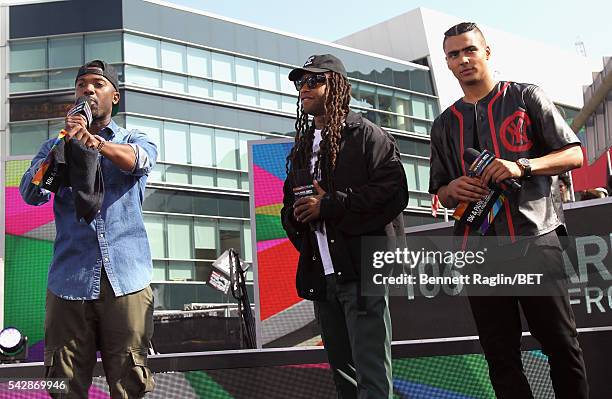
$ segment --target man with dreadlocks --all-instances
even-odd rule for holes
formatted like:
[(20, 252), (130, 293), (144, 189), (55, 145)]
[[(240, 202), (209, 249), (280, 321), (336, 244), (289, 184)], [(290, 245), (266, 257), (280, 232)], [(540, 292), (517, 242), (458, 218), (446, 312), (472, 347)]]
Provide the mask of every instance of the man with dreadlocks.
[[(403, 234), (402, 211), (408, 203), (407, 183), (397, 147), (392, 136), (357, 113), (349, 111), (350, 87), (345, 68), (339, 59), (331, 55), (310, 56), (302, 68), (295, 68), (289, 75), (299, 93), (297, 112), (295, 144), (287, 160), (287, 178), (284, 185), (282, 224), (295, 248), (300, 252), (296, 281), (298, 294), (303, 298), (314, 301), (314, 309), (333, 374), (339, 398), (392, 398), (391, 360), (390, 353), (391, 329), (387, 294), (365, 295), (361, 289), (361, 240), (362, 236), (393, 235), (398, 230)], [(308, 184), (314, 185), (317, 194), (297, 199), (293, 189)]]
[[(515, 270), (519, 267), (538, 268), (546, 273), (560, 276), (564, 275), (561, 243), (556, 231), (566, 234), (562, 216), (562, 209), (553, 197), (553, 177), (582, 165), (583, 157), (580, 142), (551, 102), (539, 87), (529, 84), (494, 81), (488, 61), (492, 52), (481, 31), (474, 23), (464, 22), (452, 27), (446, 32), (442, 43), (448, 67), (458, 81), (464, 96), (444, 111), (433, 123), (431, 133), (430, 193), (438, 195), (443, 206), (454, 208), (461, 202), (476, 202), (488, 194), (490, 183), (499, 184), (508, 179), (520, 179), (521, 188), (509, 194), (486, 234), (495, 238), (496, 248), (487, 248), (504, 254), (504, 258), (492, 259), (486, 263), (487, 270)], [(469, 301), (482, 347), (488, 364), (492, 384), (498, 399), (532, 399), (533, 395), (523, 369), (520, 352), (522, 329), (519, 307), (522, 311), (532, 334), (542, 345), (542, 350), (548, 357), (553, 388), (557, 399), (588, 399), (588, 388), (582, 352), (577, 337), (576, 325), (564, 279), (555, 279), (554, 283), (535, 296), (514, 292), (510, 295), (482, 296), (470, 295)], [(469, 177), (470, 164), (464, 163), (464, 152), (469, 148), (491, 151), (496, 157), (485, 169), (480, 177)], [(467, 225), (456, 223), (455, 234), (462, 235), (464, 243), (478, 242), (477, 233)]]

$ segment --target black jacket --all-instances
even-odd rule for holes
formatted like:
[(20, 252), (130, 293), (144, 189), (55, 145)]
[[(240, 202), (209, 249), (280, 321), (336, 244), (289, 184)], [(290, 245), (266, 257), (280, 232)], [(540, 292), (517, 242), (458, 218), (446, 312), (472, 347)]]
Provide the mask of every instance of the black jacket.
[[(357, 113), (350, 112), (347, 116), (344, 128), (341, 133), (340, 149), (333, 174), (336, 196), (329, 193), (323, 197), (320, 210), (320, 218), (325, 221), (330, 254), (338, 282), (357, 280), (361, 273), (361, 267), (368, 267), (361, 264), (361, 236), (386, 236), (390, 231), (403, 236), (403, 217), (402, 212), (408, 202), (408, 191), (406, 178), (396, 143), (391, 135)], [(299, 297), (312, 300), (325, 298), (325, 278), (315, 235), (306, 224), (297, 222), (293, 215), (293, 202), (294, 172), (291, 167), (284, 185), (283, 207), (281, 211), (282, 224), (293, 245), (300, 253), (296, 279), (296, 285)], [(327, 184), (323, 180), (320, 185), (327, 191)]]

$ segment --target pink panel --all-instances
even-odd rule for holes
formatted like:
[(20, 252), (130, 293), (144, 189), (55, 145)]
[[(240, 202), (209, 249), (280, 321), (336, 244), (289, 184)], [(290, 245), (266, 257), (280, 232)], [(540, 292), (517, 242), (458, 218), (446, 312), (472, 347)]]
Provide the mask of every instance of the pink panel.
[(289, 240), (286, 238), (282, 238), (280, 239), (269, 240), (258, 242), (257, 243), (257, 250), (258, 252), (263, 251), (278, 245), (282, 244)]
[(274, 175), (261, 168), (254, 164), (253, 170), (254, 188), (255, 207), (278, 204), (281, 204), (283, 199), (283, 181)]
[(26, 204), (21, 197), (17, 187), (6, 187), (6, 234), (16, 235), (19, 236), (54, 221), (53, 208), (53, 199), (43, 205), (36, 207)]

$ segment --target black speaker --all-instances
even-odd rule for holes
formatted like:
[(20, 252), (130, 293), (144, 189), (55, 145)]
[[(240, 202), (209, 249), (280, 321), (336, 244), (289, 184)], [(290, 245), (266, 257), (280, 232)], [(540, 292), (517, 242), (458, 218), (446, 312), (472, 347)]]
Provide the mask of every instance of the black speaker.
[(152, 340), (154, 350), (158, 353), (170, 353), (193, 352), (215, 350), (241, 349), (240, 328), (241, 321), (239, 317), (229, 317), (213, 316), (200, 312), (179, 311), (154, 315), (154, 334)]

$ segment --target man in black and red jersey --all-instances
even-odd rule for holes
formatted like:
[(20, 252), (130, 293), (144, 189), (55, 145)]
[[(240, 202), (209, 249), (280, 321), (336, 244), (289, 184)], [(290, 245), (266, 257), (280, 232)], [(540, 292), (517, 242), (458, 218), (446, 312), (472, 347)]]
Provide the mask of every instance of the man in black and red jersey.
[[(562, 249), (556, 231), (565, 231), (560, 208), (551, 195), (552, 177), (583, 165), (583, 156), (579, 140), (541, 89), (535, 85), (494, 81), (488, 62), (491, 52), (482, 33), (474, 23), (461, 23), (449, 29), (445, 34), (443, 46), (448, 66), (461, 86), (464, 96), (447, 109), (434, 121), (431, 133), (430, 193), (437, 195), (444, 206), (454, 208), (461, 202), (475, 202), (487, 195), (489, 183), (499, 184), (506, 179), (516, 179), (522, 185), (521, 189), (509, 195), (487, 233), (496, 236), (498, 246), (519, 246), (520, 258), (500, 260), (511, 266), (529, 259), (552, 269), (562, 269)], [(470, 296), (469, 300), (482, 346), (489, 366), (489, 373), (497, 397), (511, 399), (534, 398), (521, 363), (520, 343), (522, 330), (519, 309), (522, 308), (532, 334), (541, 343), (543, 352), (548, 355), (553, 386), (557, 398), (588, 399), (588, 387), (582, 353), (578, 342), (575, 321), (565, 286), (560, 284), (558, 294), (545, 296)], [(469, 148), (489, 151), (497, 157), (479, 177), (468, 177), (466, 171), (471, 166), (464, 162), (464, 151)], [(466, 235), (478, 234), (456, 223), (455, 234)]]

